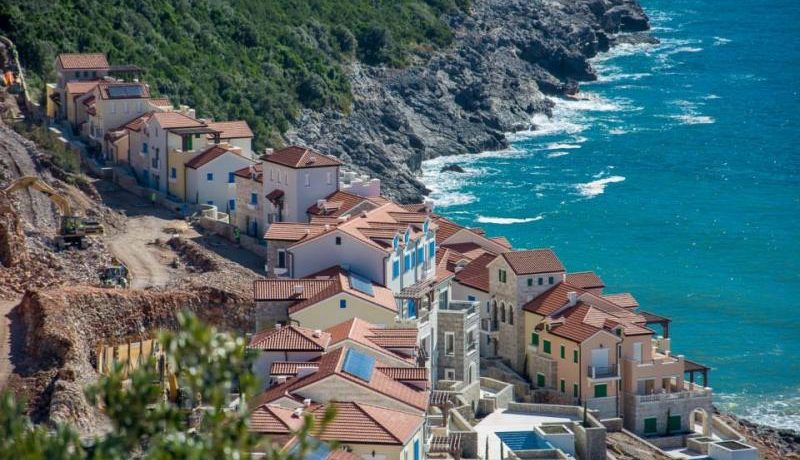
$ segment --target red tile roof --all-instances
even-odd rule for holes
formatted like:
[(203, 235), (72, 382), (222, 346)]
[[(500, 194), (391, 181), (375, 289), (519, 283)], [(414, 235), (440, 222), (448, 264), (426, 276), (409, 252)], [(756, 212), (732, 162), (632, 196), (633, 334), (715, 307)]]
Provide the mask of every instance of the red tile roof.
[(468, 259), (472, 260), (477, 258), (492, 251), (488, 251), (478, 244), (473, 242), (465, 242), (463, 243), (452, 243), (442, 244), (441, 247), (447, 248), (455, 251), (461, 254)]
[(304, 422), (303, 418), (295, 415), (293, 409), (290, 409), (275, 405), (269, 405), (265, 404), (255, 408), (252, 412), (250, 418), (250, 431), (253, 432), (267, 434), (292, 434), (297, 431), (302, 427)]
[(493, 241), (503, 246), (508, 249), (512, 249), (512, 246), (510, 242), (506, 237), (502, 236), (497, 236), (499, 237), (495, 237), (489, 238)]
[[(372, 444), (405, 445), (421, 429), (425, 417), (382, 407), (356, 402), (330, 402), (335, 408), (335, 416), (322, 433), (316, 431), (315, 435), (324, 441), (334, 441), (353, 444)], [(322, 406), (317, 408), (312, 412), (318, 425), (321, 424), (326, 408)]]
[(73, 81), (71, 82), (67, 82), (65, 88), (67, 93), (74, 96), (84, 94), (94, 89), (100, 82), (98, 81)]
[(247, 348), (268, 351), (308, 351), (323, 352), (327, 347), (332, 337), (329, 333), (321, 331), (317, 331), (297, 326), (291, 325), (289, 326), (277, 327), (260, 331), (252, 336)]
[(242, 120), (236, 121), (210, 122), (206, 124), (211, 128), (220, 131), (220, 139), (243, 138), (250, 138), (254, 137), (253, 133), (246, 121)]
[(340, 161), (332, 157), (324, 155), (320, 153), (304, 147), (296, 146), (292, 146), (277, 150), (270, 154), (263, 157), (264, 161), (279, 164), (293, 168), (306, 168), (335, 166), (341, 165)]
[(318, 370), (319, 365), (316, 361), (306, 362), (299, 362), (278, 361), (271, 363), (270, 375), (287, 376), (296, 376), (300, 369), (304, 368), (312, 370)]
[(325, 329), (331, 336), (330, 347), (334, 346), (347, 340), (357, 343), (398, 359), (413, 361), (412, 357), (404, 354), (396, 353), (395, 349), (416, 349), (419, 332), (413, 328), (381, 328), (359, 318), (354, 318)]
[(213, 145), (184, 164), (187, 168), (197, 169), (207, 164), (228, 153), (239, 156), (241, 156), (230, 148), (229, 146), (221, 145)]
[(496, 259), (496, 255), (486, 253), (469, 263), (460, 270), (456, 272), (455, 280), (461, 284), (488, 293), (489, 291), (489, 273), (488, 264)]
[(325, 205), (321, 208), (316, 203), (307, 209), (307, 213), (316, 216), (320, 215), (337, 217), (345, 214), (352, 209), (358, 206), (363, 208), (366, 203), (366, 209), (374, 209), (379, 205), (375, 203), (371, 199), (343, 191), (336, 191), (325, 198)]
[(559, 272), (565, 271), (565, 267), (551, 249), (536, 249), (532, 250), (512, 251), (501, 254), (514, 272), (519, 275), (544, 273)]
[(253, 281), (254, 293), (254, 300), (258, 301), (281, 300), (302, 300), (310, 298), (327, 288), (332, 284), (332, 280), (298, 279), (261, 279)]
[(83, 105), (88, 106), (86, 107), (93, 105), (95, 102), (95, 97), (92, 95), (83, 100)]
[(66, 70), (99, 69), (106, 69), (110, 66), (104, 53), (63, 53), (58, 56), (58, 60), (62, 68)]
[(611, 294), (603, 295), (603, 298), (612, 302), (621, 307), (630, 309), (634, 309), (640, 306), (638, 302), (632, 294), (628, 293), (619, 293), (615, 294)]
[(204, 126), (204, 123), (179, 112), (153, 112), (151, 119), (158, 121), (159, 125), (164, 129), (187, 128)]
[(168, 97), (160, 97), (158, 98), (152, 98), (148, 101), (153, 105), (159, 107), (172, 107), (173, 105), (171, 101)]
[(280, 222), (270, 224), (270, 226), (265, 235), (265, 239), (270, 240), (274, 240), (298, 242), (303, 240), (312, 238), (328, 231), (336, 227), (330, 226), (326, 229), (326, 224), (311, 224)]
[(309, 278), (317, 280), (323, 279), (327, 279), (331, 284), (313, 296), (308, 298), (289, 307), (289, 313), (293, 314), (317, 304), (322, 301), (333, 296), (341, 293), (345, 293), (393, 312), (397, 312), (397, 307), (394, 295), (391, 290), (376, 283), (370, 283), (372, 288), (372, 295), (365, 293), (352, 287), (349, 273), (336, 266), (311, 275)]
[(569, 273), (566, 276), (567, 283), (582, 289), (596, 289), (605, 287), (604, 283), (598, 275), (590, 271), (583, 272)]
[(399, 381), (428, 381), (428, 369), (424, 367), (381, 367), (377, 369), (392, 378)]
[(459, 231), (465, 228), (446, 218), (437, 216), (433, 219), (439, 227), (436, 234), (436, 240), (437, 244), (442, 244), (446, 240), (452, 236)]
[(135, 117), (121, 126), (116, 129), (119, 130), (126, 129), (138, 132), (144, 124), (145, 122), (150, 120), (154, 112), (151, 111)]
[(247, 179), (253, 180), (261, 184), (263, 180), (263, 170), (262, 163), (256, 163), (254, 165), (242, 168), (234, 172), (234, 175)]
[(566, 305), (569, 292), (576, 292), (577, 296), (587, 292), (567, 283), (561, 282), (539, 295), (529, 302), (524, 305), (523, 310), (545, 316), (549, 315)]

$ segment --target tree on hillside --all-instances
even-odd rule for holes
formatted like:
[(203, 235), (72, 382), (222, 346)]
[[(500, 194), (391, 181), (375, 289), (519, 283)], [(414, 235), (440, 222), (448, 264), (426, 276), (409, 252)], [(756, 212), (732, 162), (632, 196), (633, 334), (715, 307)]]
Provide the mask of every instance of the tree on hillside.
[(127, 384), (122, 368), (118, 367), (87, 390), (87, 395), (108, 417), (113, 427), (112, 432), (86, 443), (71, 426), (60, 425), (53, 428), (31, 424), (24, 412), (24, 405), (17, 402), (10, 393), (0, 394), (0, 459), (40, 460), (127, 459), (131, 458), (158, 459), (248, 459), (254, 448), (266, 453), (265, 459), (301, 460), (309, 452), (317, 448), (319, 444), (309, 433), (326, 425), (334, 416), (332, 411), (327, 412), (320, 426), (315, 427), (313, 418), (306, 416), (304, 427), (298, 434), (298, 447), (289, 454), (250, 434), (247, 423), (249, 412), (245, 403), (229, 407), (229, 395), (234, 392), (250, 396), (255, 386), (243, 340), (204, 325), (193, 315), (180, 315), (180, 332), (159, 334), (159, 339), (169, 368), (177, 370), (180, 381), (199, 404), (192, 410), (195, 419), (200, 419), (195, 428), (186, 429), (186, 412), (165, 400), (156, 363), (152, 362), (131, 372)]

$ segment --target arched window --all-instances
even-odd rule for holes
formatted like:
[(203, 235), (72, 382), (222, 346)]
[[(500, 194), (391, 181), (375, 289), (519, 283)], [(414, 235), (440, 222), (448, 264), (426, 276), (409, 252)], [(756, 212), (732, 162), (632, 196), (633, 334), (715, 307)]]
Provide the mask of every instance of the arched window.
[(505, 305), (503, 304), (502, 303), (500, 308), (501, 316), (501, 322), (506, 322), (506, 314)]
[(509, 314), (508, 312), (509, 318), (509, 324), (512, 325), (514, 324), (514, 317), (513, 306), (509, 306)]

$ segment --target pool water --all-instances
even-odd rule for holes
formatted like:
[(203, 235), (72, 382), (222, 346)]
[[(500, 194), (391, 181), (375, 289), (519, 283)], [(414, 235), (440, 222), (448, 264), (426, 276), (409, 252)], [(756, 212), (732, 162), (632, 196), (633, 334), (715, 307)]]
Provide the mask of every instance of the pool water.
[(529, 431), (497, 432), (495, 433), (506, 446), (512, 451), (542, 449), (553, 449), (552, 445), (548, 442), (541, 438), (539, 434), (532, 430)]

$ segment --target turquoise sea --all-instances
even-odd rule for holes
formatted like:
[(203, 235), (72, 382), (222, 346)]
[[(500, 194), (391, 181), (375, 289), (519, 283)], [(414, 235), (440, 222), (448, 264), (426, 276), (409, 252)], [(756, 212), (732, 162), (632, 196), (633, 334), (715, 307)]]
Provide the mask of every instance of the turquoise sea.
[[(536, 117), (537, 131), (515, 135), (512, 150), (461, 157), (444, 157), (424, 163), (423, 180), (433, 191), (439, 212), (465, 225), (479, 225), (493, 235), (506, 235), (517, 248), (553, 247), (571, 271), (596, 270), (605, 280), (608, 292), (632, 291), (645, 310), (672, 317), (673, 352), (713, 367), (710, 378), (718, 407), (770, 425), (800, 429), (800, 146), (800, 3), (796, 0), (642, 0), (660, 45), (620, 47), (593, 60), (601, 79), (583, 86), (585, 101), (558, 100), (554, 118)], [(466, 168), (466, 174), (440, 172), (441, 167), (454, 162)]]

